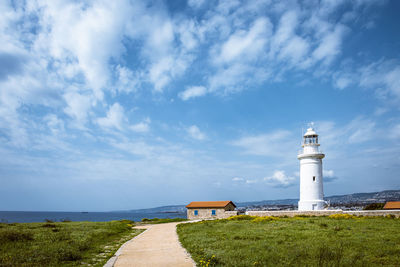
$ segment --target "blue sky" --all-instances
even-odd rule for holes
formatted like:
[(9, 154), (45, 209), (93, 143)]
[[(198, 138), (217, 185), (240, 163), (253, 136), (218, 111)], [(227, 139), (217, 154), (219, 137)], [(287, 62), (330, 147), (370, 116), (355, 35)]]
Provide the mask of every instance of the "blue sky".
[(321, 148), (326, 155), (324, 161), (325, 195), (342, 194), (400, 188), (400, 65), (399, 2), (378, 0), (338, 1), (154, 1), (6, 1), (0, 3), (0, 210), (86, 210), (95, 211), (128, 209), (187, 203), (196, 200), (224, 200), (245, 201), (269, 199), (297, 198), (299, 193), (299, 163), (297, 159), (303, 129), (312, 120), (320, 136)]

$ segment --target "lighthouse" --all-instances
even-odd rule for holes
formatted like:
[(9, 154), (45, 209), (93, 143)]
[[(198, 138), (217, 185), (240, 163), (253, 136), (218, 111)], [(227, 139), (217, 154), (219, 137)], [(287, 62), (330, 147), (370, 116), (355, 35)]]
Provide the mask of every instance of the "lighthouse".
[(324, 207), (323, 183), (322, 160), (325, 156), (319, 149), (318, 135), (311, 125), (307, 130), (303, 137), (302, 149), (298, 156), (300, 163), (300, 199), (298, 203), (298, 210), (303, 211), (322, 210)]

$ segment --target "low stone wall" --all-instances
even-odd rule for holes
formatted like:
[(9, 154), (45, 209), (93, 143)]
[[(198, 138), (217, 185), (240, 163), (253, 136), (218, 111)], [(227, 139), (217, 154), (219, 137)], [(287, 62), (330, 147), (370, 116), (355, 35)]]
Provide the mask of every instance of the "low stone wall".
[(225, 211), (224, 214), (220, 215), (222, 216), (218, 218), (220, 219), (221, 217), (222, 219), (229, 218), (229, 217), (238, 215), (238, 211)]
[(400, 217), (400, 210), (363, 210), (361, 211), (343, 211), (343, 213), (359, 216), (378, 216), (395, 215), (396, 217)]
[(349, 214), (359, 216), (359, 215), (364, 216), (378, 216), (395, 215), (396, 217), (400, 217), (400, 210), (384, 210), (362, 211), (353, 211), (333, 210), (322, 210), (318, 211), (246, 211), (246, 215), (263, 217), (266, 216), (277, 216), (275, 217), (285, 216), (292, 217), (301, 215), (310, 216), (328, 216), (334, 214)]
[(246, 211), (246, 215), (263, 217), (266, 216), (277, 216), (275, 217), (285, 216), (292, 217), (301, 215), (312, 216), (330, 216), (328, 215), (343, 213), (342, 210), (322, 210), (320, 211)]

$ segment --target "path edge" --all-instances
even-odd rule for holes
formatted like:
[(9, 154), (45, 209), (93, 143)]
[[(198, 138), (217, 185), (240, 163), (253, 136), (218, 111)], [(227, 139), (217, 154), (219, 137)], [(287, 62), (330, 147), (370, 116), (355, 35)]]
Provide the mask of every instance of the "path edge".
[(146, 229), (143, 232), (122, 244), (118, 250), (115, 253), (106, 263), (103, 267), (113, 267), (117, 259), (121, 254), (123, 249), (126, 245), (146, 232), (150, 227)]

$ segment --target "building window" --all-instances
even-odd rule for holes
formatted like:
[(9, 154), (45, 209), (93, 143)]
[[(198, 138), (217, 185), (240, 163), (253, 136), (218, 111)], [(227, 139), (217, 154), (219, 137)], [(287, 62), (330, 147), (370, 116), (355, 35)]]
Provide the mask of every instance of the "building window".
[(197, 216), (198, 214), (198, 210), (194, 210), (194, 215)]
[(211, 215), (216, 215), (216, 210), (212, 210), (211, 213)]
[(315, 183), (315, 176), (313, 176), (313, 180)]

